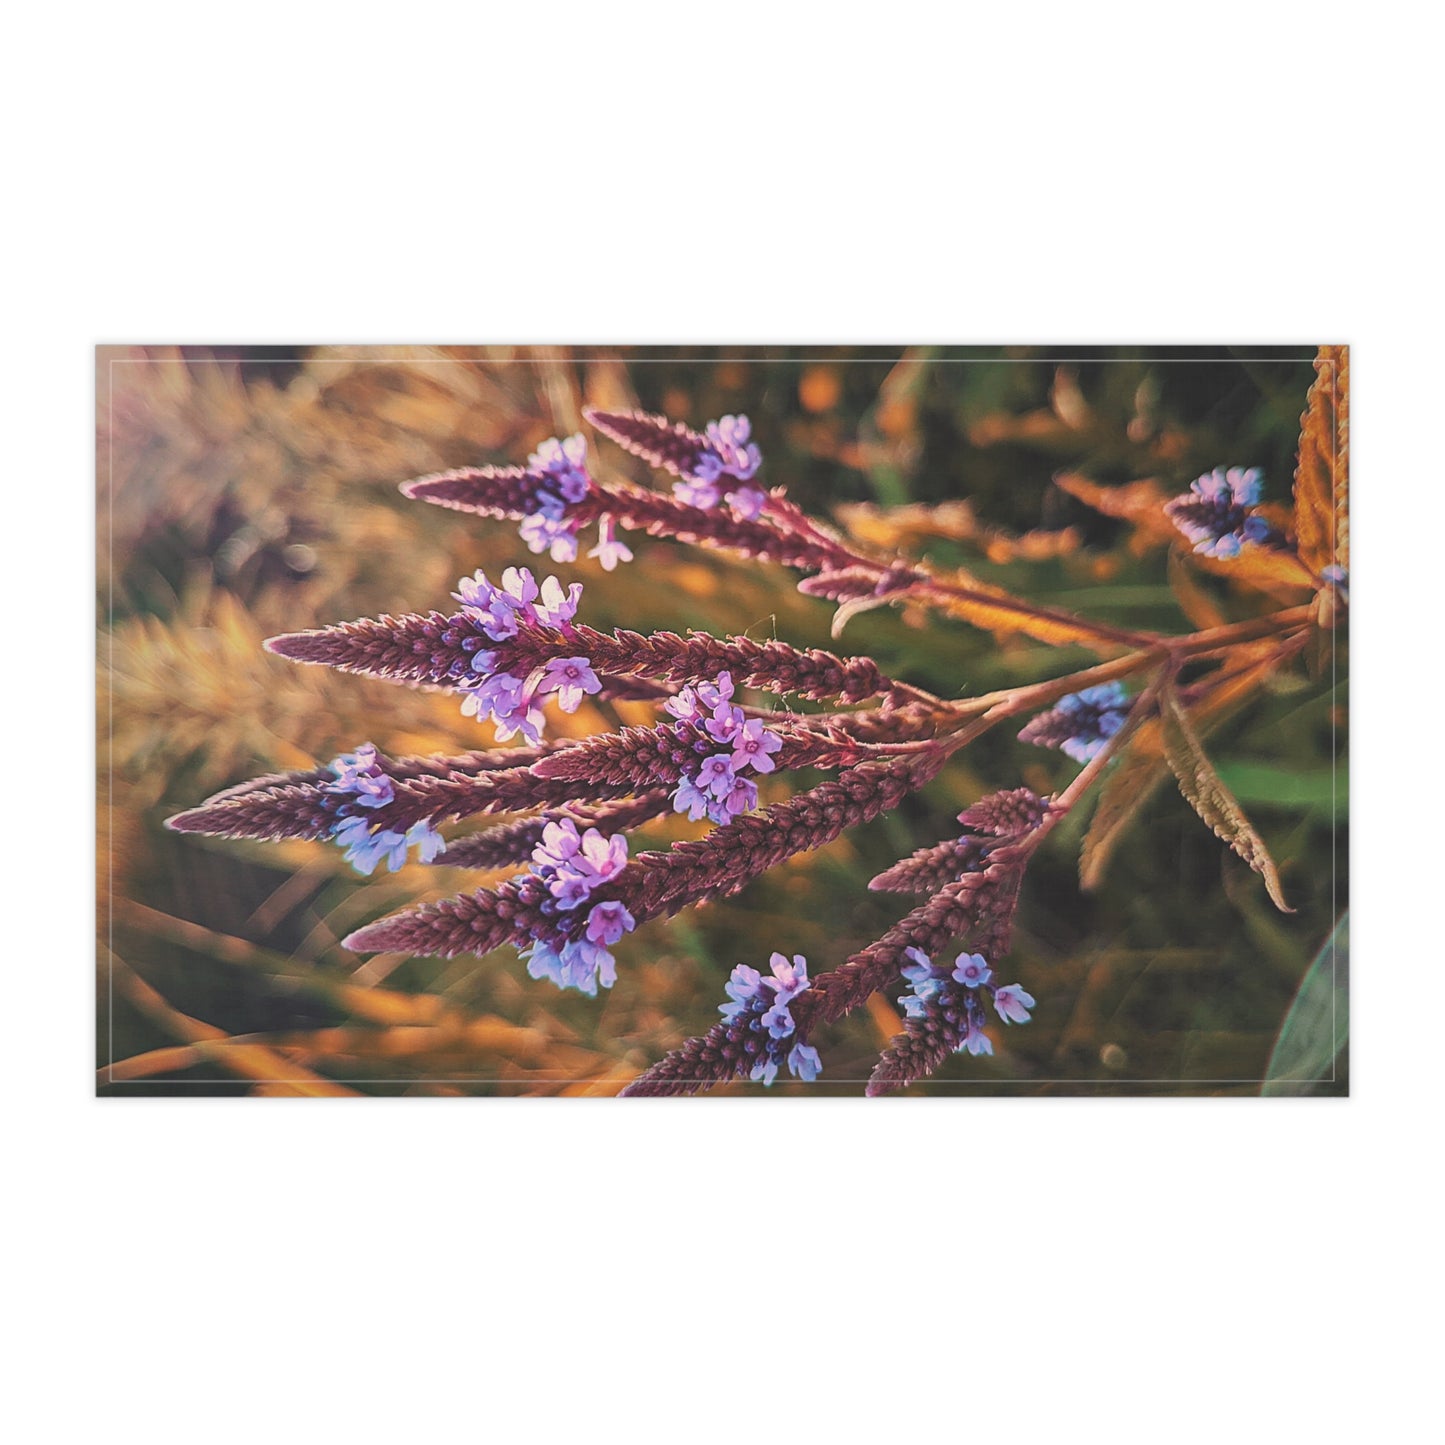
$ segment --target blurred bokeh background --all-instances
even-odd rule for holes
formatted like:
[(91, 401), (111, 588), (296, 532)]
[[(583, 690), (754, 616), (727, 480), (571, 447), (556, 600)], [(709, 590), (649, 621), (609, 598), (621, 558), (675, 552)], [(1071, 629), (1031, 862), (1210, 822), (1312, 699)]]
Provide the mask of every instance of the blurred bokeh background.
[[(1077, 768), (996, 729), (895, 814), (760, 879), (735, 898), (644, 926), (620, 948), (618, 986), (594, 1001), (529, 979), (509, 947), (482, 959), (357, 958), (337, 942), (362, 921), (496, 877), (417, 865), (363, 880), (325, 843), (248, 844), (168, 834), (162, 819), (256, 773), (311, 766), (368, 739), (389, 753), (459, 751), (491, 740), (450, 698), (290, 664), (260, 650), (264, 636), (360, 616), (445, 606), (460, 575), (534, 560), (509, 525), (405, 501), (397, 483), (451, 465), (521, 461), (542, 439), (580, 429), (583, 404), (658, 410), (696, 426), (730, 411), (751, 416), (769, 482), (874, 546), (925, 555), (1057, 606), (1158, 631), (1193, 630), (1182, 609), (1228, 620), (1272, 604), (1216, 575), (1181, 576), (1166, 547), (1087, 507), (1053, 483), (1065, 470), (1107, 485), (1152, 478), (1176, 492), (1214, 465), (1262, 465), (1268, 501), (1287, 503), (1313, 348), (872, 348), (102, 348), (98, 354), (98, 1087), (103, 1094), (609, 1094), (681, 1041), (710, 1027), (734, 963), (761, 964), (772, 949), (806, 953), (815, 971), (837, 965), (908, 911), (909, 900), (867, 892), (867, 879), (913, 849), (957, 832), (956, 811), (1000, 785), (1055, 791)], [(1276, 858), (1294, 914), (1275, 912), (1258, 878), (1205, 829), (1171, 783), (1155, 790), (1096, 891), (1078, 887), (1082, 813), (1056, 832), (1030, 871), (1005, 981), (1018, 980), (1040, 1001), (1031, 1026), (997, 1031), (994, 1058), (957, 1057), (912, 1093), (1259, 1093), (1273, 1058), (1297, 1059), (1325, 995), (1299, 990), (1343, 916), (1347, 893), (1344, 633), (1277, 676), (1211, 733), (1208, 749)], [(711, 630), (829, 646), (830, 607), (799, 595), (786, 570), (632, 536), (638, 560), (608, 576), (586, 559), (561, 571), (585, 581), (584, 614), (596, 626)], [(911, 611), (880, 610), (852, 620), (837, 650), (869, 653), (890, 673), (950, 697), (1058, 675), (1094, 658)], [(817, 1038), (829, 1091), (860, 1095), (874, 1057), (900, 1025), (892, 1000), (880, 998)], [(555, 718), (557, 727), (586, 733), (651, 714), (622, 704)], [(594, 438), (597, 463), (655, 486), (667, 481)], [(632, 850), (696, 831), (677, 819), (639, 831)], [(1346, 1089), (1344, 1056), (1325, 1060), (1323, 1093)], [(1340, 931), (1328, 979), (1342, 985)]]

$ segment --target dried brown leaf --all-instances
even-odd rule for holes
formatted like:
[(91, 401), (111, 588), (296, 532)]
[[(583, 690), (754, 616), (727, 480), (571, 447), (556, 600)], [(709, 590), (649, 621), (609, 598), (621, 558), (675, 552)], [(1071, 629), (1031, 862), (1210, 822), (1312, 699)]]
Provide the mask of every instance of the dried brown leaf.
[(1348, 346), (1321, 346), (1314, 364), (1317, 377), (1308, 394), (1307, 408), (1301, 418), (1301, 431), (1295, 479), (1295, 528), (1301, 560), (1316, 573), (1330, 564), (1348, 568)]
[(1162, 739), (1166, 757), (1185, 797), (1214, 832), (1264, 878), (1269, 895), (1281, 912), (1292, 912), (1284, 900), (1278, 873), (1270, 854), (1232, 794), (1227, 789), (1204, 752), (1195, 728), (1172, 685), (1163, 689), (1160, 696)]

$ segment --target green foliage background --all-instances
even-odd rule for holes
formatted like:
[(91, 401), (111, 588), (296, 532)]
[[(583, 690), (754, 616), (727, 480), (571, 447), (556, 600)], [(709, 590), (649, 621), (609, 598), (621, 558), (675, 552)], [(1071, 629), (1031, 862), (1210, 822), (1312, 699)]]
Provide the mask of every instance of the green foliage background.
[[(168, 834), (161, 820), (226, 785), (269, 770), (310, 766), (366, 739), (393, 753), (478, 747), (479, 731), (450, 698), (294, 666), (260, 651), (263, 636), (352, 617), (443, 606), (459, 575), (532, 560), (511, 526), (404, 501), (396, 483), (446, 466), (519, 460), (543, 438), (577, 429), (583, 403), (656, 409), (693, 423), (745, 410), (765, 455), (765, 476), (805, 507), (1048, 603), (1159, 632), (1187, 631), (1168, 554), (1053, 485), (1060, 470), (1115, 484), (1152, 476), (1173, 493), (1214, 465), (1263, 465), (1267, 500), (1287, 504), (1313, 348), (829, 348), (557, 350), (514, 348), (103, 349), (98, 358), (99, 498), (98, 1086), (103, 1093), (613, 1093), (639, 1070), (714, 1020), (728, 970), (779, 948), (831, 968), (906, 912), (908, 900), (867, 892), (868, 879), (907, 852), (958, 830), (952, 815), (986, 790), (1019, 784), (1057, 791), (1077, 767), (995, 730), (895, 814), (755, 882), (736, 898), (641, 928), (621, 951), (618, 987), (596, 1001), (529, 981), (509, 948), (482, 959), (357, 959), (336, 942), (360, 921), (479, 883), (479, 875), (439, 867), (361, 880), (327, 844), (247, 845)], [(1098, 891), (1081, 893), (1076, 869), (1083, 814), (1055, 832), (1031, 870), (1004, 981), (1019, 980), (1040, 1000), (1032, 1025), (997, 1031), (994, 1058), (957, 1057), (914, 1093), (1258, 1093), (1300, 984), (1344, 910), (1347, 893), (1344, 630), (1276, 677), (1209, 738), (1209, 750), (1279, 863), (1293, 915), (1274, 911), (1259, 880), (1202, 826), (1172, 784), (1153, 795)], [(631, 538), (638, 560), (608, 576), (583, 559), (584, 614), (595, 625), (739, 632), (829, 646), (830, 608), (796, 593), (792, 573), (651, 539)], [(951, 697), (1055, 676), (1094, 660), (1089, 653), (996, 637), (938, 617), (884, 609), (851, 621), (838, 650), (871, 653), (887, 672)], [(855, 1095), (899, 1018), (891, 1000), (880, 998), (818, 1039), (829, 1090)], [(1232, 621), (1266, 605), (1215, 575), (1194, 578), (1205, 603)], [(648, 715), (625, 707), (558, 720), (586, 731)], [(603, 464), (659, 485), (640, 464), (593, 442)], [(1326, 1050), (1324, 1093), (1346, 1090), (1346, 1060)], [(680, 821), (643, 830), (647, 842), (687, 834)]]

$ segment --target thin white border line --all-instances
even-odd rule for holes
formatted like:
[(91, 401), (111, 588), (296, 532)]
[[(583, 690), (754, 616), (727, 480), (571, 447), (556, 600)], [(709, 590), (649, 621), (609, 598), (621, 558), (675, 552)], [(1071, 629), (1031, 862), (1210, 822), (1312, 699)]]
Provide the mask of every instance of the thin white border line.
[[(262, 366), (292, 361), (344, 365), (366, 364), (469, 365), (477, 359), (493, 364), (537, 365), (538, 358), (496, 358), (480, 354), (476, 357), (418, 358), (402, 355), (391, 357), (338, 357), (272, 356), (258, 358), (108, 357), (107, 441), (108, 562), (108, 787), (107, 791), (108, 939), (108, 1038), (107, 1087), (121, 1088), (126, 1086), (168, 1088), (174, 1085), (246, 1089), (259, 1084), (293, 1084), (295, 1080), (116, 1080), (114, 1076), (114, 848), (113, 844), (114, 748), (114, 474), (113, 371), (116, 364), (155, 365), (186, 365), (201, 364)], [(1044, 1083), (1103, 1088), (1124, 1088), (1143, 1085), (1236, 1085), (1313, 1087), (1323, 1080), (1304, 1081), (1255, 1079), (1135, 1079), (1101, 1080), (1076, 1079), (972, 1080), (931, 1080), (935, 1086), (1024, 1088)], [(1129, 357), (1042, 357), (920, 357), (912, 364), (1063, 364), (1071, 362), (1133, 363), (1142, 362), (1225, 364), (1256, 362), (1309, 360), (1306, 356), (1241, 357), (1237, 356)], [(615, 360), (629, 364), (714, 364), (720, 359), (748, 364), (794, 361), (825, 360), (838, 364), (871, 364), (888, 361), (901, 365), (908, 357), (843, 357), (831, 354), (720, 358), (715, 354), (705, 357), (629, 357), (607, 352), (596, 356), (567, 354), (568, 361)], [(340, 1078), (321, 1076), (328, 1083), (393, 1084), (400, 1089), (428, 1083), (480, 1084), (485, 1083), (521, 1085), (527, 1083), (582, 1084), (596, 1081), (586, 1079), (506, 1080), (485, 1078), (443, 1079), (424, 1077), (405, 1079)], [(1338, 847), (1337, 784), (1338, 762), (1337, 725), (1332, 708), (1332, 797), (1331, 918), (1337, 913), (1337, 861)], [(1332, 958), (1332, 1041), (1335, 1046), (1329, 1083), (1335, 1083), (1339, 1050), (1337, 1012), (1338, 977), (1337, 970), (1336, 922), (1331, 928), (1330, 943)], [(1333, 475), (1338, 476), (1338, 388), (1334, 385), (1336, 362), (1328, 360), (1336, 407), (1336, 424), (1333, 429)], [(1332, 555), (1338, 560), (1337, 526), (1331, 498)], [(1332, 692), (1338, 685), (1338, 649), (1332, 652)], [(834, 1079), (826, 1086), (866, 1084), (869, 1079)], [(726, 1083), (742, 1081), (674, 1080), (691, 1083)], [(528, 344), (539, 350), (544, 344)], [(101, 343), (108, 346), (124, 343)]]

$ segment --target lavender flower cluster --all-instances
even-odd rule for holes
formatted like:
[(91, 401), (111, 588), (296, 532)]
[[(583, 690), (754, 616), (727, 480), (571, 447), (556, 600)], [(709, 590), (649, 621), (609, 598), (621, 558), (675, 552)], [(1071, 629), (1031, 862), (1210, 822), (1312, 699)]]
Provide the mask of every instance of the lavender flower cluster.
[(336, 781), (322, 785), (322, 791), (338, 801), (331, 838), (345, 849), (345, 858), (361, 873), (369, 876), (383, 860), (394, 873), (406, 862), (409, 846), (416, 845), (421, 862), (432, 863), (446, 847), (443, 837), (423, 819), (402, 832), (380, 826), (367, 814), (393, 803), (396, 795), (392, 780), (377, 764), (377, 749), (368, 742), (350, 753), (339, 755), (328, 766)]
[(1283, 539), (1269, 521), (1255, 510), (1260, 504), (1263, 474), (1260, 468), (1215, 468), (1192, 482), (1189, 491), (1165, 504), (1165, 511), (1194, 546), (1195, 553), (1222, 559), (1237, 557), (1245, 546), (1277, 543)]
[(960, 1037), (955, 1049), (974, 1055), (993, 1054), (993, 1044), (984, 1030), (986, 1019), (981, 998), (989, 998), (999, 1018), (1006, 1023), (1027, 1023), (1036, 1000), (1018, 984), (992, 987), (993, 972), (982, 953), (958, 953), (952, 968), (935, 963), (918, 948), (906, 949), (907, 963), (900, 971), (910, 990), (899, 999), (908, 1019), (918, 1021), (933, 1020)]
[(748, 720), (742, 708), (731, 702), (734, 692), (731, 673), (724, 671), (713, 681), (685, 687), (664, 705), (666, 711), (679, 720), (701, 729), (706, 736), (695, 743), (697, 752), (707, 751), (707, 738), (724, 750), (706, 755), (691, 772), (684, 772), (673, 795), (675, 810), (696, 821), (705, 817), (718, 824), (758, 806), (757, 784), (740, 774), (746, 767), (763, 774), (774, 771), (773, 755), (782, 748), (782, 739), (759, 719)]
[(1125, 724), (1129, 708), (1128, 694), (1119, 682), (1109, 682), (1061, 697), (1054, 707), (1033, 717), (1018, 734), (1020, 741), (1058, 749), (1081, 764), (1096, 757)]
[[(567, 912), (578, 909), (594, 891), (619, 875), (628, 863), (628, 842), (623, 835), (605, 835), (593, 827), (580, 834), (574, 820), (565, 819), (546, 824), (540, 843), (533, 849), (534, 875), (550, 894), (554, 911)], [(598, 984), (610, 989), (616, 981), (615, 958), (608, 949), (636, 926), (633, 916), (622, 902), (610, 899), (593, 905), (587, 912), (584, 934), (558, 945), (549, 938), (536, 938), (521, 954), (533, 979), (548, 979), (561, 988), (574, 988), (595, 997)]]
[[(552, 657), (543, 667), (523, 677), (496, 668), (497, 652), (482, 649), (480, 638), (453, 629), (442, 635), (442, 642), (459, 645), (468, 656), (452, 664), (463, 696), (462, 713), (494, 721), (498, 741), (506, 741), (519, 731), (528, 742), (539, 743), (545, 719), (537, 700), (555, 692), (562, 712), (575, 713), (584, 695), (597, 694), (602, 686), (585, 656)], [(463, 604), (463, 614), (478, 623), (487, 638), (500, 643), (516, 637), (523, 623), (556, 629), (575, 617), (583, 586), (574, 582), (565, 593), (556, 578), (548, 577), (539, 585), (529, 569), (511, 567), (504, 572), (501, 587), (494, 586), (479, 569), (472, 578), (463, 578), (454, 597)]]
[(725, 1052), (736, 1060), (739, 1071), (746, 1067), (748, 1079), (771, 1086), (784, 1059), (791, 1075), (811, 1084), (822, 1070), (818, 1051), (797, 1036), (797, 1025), (789, 1006), (809, 988), (806, 957), (794, 954), (791, 964), (784, 955), (775, 951), (770, 957), (771, 977), (741, 963), (734, 968), (725, 989), (730, 1001), (718, 1007), (724, 1019)]

